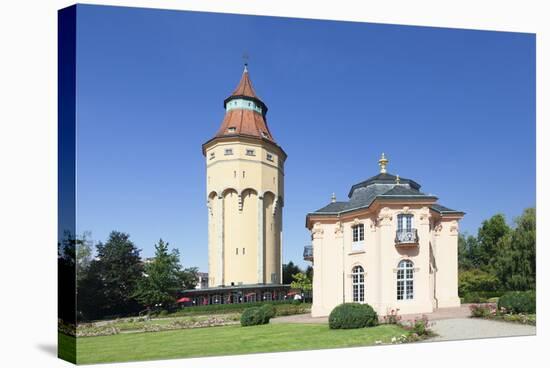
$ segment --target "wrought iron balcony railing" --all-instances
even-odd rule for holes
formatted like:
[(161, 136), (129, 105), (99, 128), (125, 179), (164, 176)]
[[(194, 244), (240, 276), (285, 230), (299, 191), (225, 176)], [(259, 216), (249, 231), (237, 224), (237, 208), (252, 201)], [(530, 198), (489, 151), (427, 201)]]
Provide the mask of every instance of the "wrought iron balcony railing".
[(406, 245), (404, 244), (413, 245), (418, 244), (418, 239), (419, 241), (417, 229), (405, 229), (403, 230), (397, 230), (396, 233), (395, 243), (398, 245)]
[(308, 246), (304, 246), (303, 257), (304, 260), (308, 261), (312, 261), (313, 259), (313, 247), (310, 245), (306, 245)]

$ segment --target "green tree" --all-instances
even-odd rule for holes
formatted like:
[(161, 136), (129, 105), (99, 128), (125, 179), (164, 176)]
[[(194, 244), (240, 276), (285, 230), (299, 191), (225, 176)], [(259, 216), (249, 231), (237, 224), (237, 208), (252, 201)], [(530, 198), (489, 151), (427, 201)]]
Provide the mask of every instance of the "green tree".
[(290, 284), (293, 280), (293, 275), (302, 272), (302, 270), (296, 265), (291, 261), (290, 260), (287, 264), (283, 264), (282, 270), (283, 274), (283, 284)]
[(78, 290), (78, 308), (81, 316), (86, 319), (99, 318), (109, 315), (125, 315), (137, 312), (141, 306), (134, 297), (138, 282), (143, 276), (143, 267), (140, 257), (140, 251), (129, 238), (128, 234), (112, 230), (106, 243), (97, 243), (96, 248), (96, 258), (91, 262), (86, 276), (80, 283)]
[(182, 272), (182, 281), (184, 289), (195, 289), (196, 286), (198, 282), (198, 268), (196, 267), (188, 267), (190, 268), (185, 268)]
[(501, 282), (508, 290), (534, 290), (536, 287), (536, 212), (535, 208), (527, 208), (519, 218), (515, 219), (516, 228), (513, 231), (499, 241), (498, 247), (499, 251), (493, 266), (494, 271)]
[(93, 258), (92, 242), (91, 237), (91, 232), (87, 231), (82, 234), (82, 236), (76, 242), (76, 274), (77, 284), (85, 277)]
[(293, 280), (291, 283), (291, 288), (295, 289), (299, 289), (304, 293), (308, 292), (312, 290), (312, 280), (304, 273), (300, 272), (293, 275), (292, 276)]
[(500, 289), (500, 283), (498, 278), (494, 275), (476, 268), (459, 272), (458, 281), (458, 292), (460, 296), (464, 296), (466, 294), (471, 292), (486, 291), (495, 291)]
[(311, 280), (313, 280), (313, 266), (309, 265), (308, 266), (305, 273), (307, 277)]
[(480, 249), (479, 244), (476, 237), (466, 234), (460, 233), (458, 239), (458, 266), (460, 270), (467, 270), (479, 267), (481, 262), (480, 257)]
[(491, 217), (490, 219), (483, 221), (482, 225), (478, 231), (479, 253), (480, 254), (476, 255), (479, 259), (479, 266), (483, 269), (487, 270), (494, 259), (499, 250), (498, 244), (501, 239), (511, 233), (510, 227), (506, 223), (505, 218), (502, 214), (498, 214)]
[(155, 257), (144, 265), (144, 276), (138, 282), (136, 291), (134, 295), (141, 303), (148, 307), (159, 305), (166, 306), (175, 303), (178, 294), (184, 286), (183, 273), (181, 269), (179, 253), (177, 249), (173, 249), (170, 253), (168, 249), (169, 244), (160, 239), (155, 246)]

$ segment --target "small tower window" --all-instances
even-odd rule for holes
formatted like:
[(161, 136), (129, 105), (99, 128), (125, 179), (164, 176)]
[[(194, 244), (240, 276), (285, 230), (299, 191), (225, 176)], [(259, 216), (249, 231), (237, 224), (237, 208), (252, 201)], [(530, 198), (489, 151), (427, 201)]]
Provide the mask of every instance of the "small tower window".
[(242, 249), (242, 254), (245, 255), (245, 248)]
[(247, 149), (246, 151), (246, 155), (249, 156), (255, 156), (255, 152), (254, 149)]
[(245, 171), (242, 172), (242, 177), (245, 178)]
[(214, 159), (215, 157), (215, 152), (211, 152), (210, 155), (210, 160)]
[(238, 248), (236, 248), (236, 255), (240, 254), (238, 252)]
[(269, 153), (268, 152), (266, 158), (267, 160), (272, 162), (273, 160), (273, 155)]
[(235, 133), (236, 131), (236, 127), (228, 127), (227, 131), (230, 133)]
[(262, 137), (267, 138), (268, 138), (268, 134), (264, 131), (261, 132)]
[(224, 152), (225, 155), (233, 155), (233, 149), (231, 148), (226, 148)]

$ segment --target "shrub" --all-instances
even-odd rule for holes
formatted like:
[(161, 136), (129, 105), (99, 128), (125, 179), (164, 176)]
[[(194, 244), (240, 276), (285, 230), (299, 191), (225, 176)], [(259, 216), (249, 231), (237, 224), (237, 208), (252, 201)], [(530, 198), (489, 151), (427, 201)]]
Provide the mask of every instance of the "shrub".
[(494, 304), (487, 303), (485, 304), (474, 304), (470, 306), (470, 310), (471, 314), (472, 317), (481, 318), (483, 318), (491, 316), (496, 314), (496, 305)]
[(536, 313), (536, 295), (535, 291), (527, 291), (523, 292), (517, 291), (506, 293), (499, 298), (498, 305), (499, 310), (503, 310), (509, 313)]
[(499, 290), (500, 286), (500, 282), (496, 276), (481, 270), (477, 269), (472, 269), (474, 270), (463, 271), (459, 273), (458, 282), (458, 292), (460, 296), (464, 296), (469, 293), (473, 292), (486, 291), (495, 291)]
[(368, 304), (348, 303), (344, 303), (334, 308), (329, 315), (329, 327), (332, 329), (347, 329), (360, 328), (378, 325), (378, 316), (372, 307)]
[(463, 303), (483, 303), (487, 302), (487, 298), (481, 296), (479, 292), (470, 292), (466, 294), (465, 294), (463, 298)]
[(401, 316), (398, 315), (399, 308), (395, 309), (392, 309), (389, 315), (387, 315), (383, 317), (384, 323), (389, 324), (396, 324), (400, 323), (401, 319)]
[(465, 294), (461, 300), (462, 303), (481, 303), (490, 302), (490, 299), (497, 298), (504, 294), (506, 291), (475, 291), (473, 292), (469, 292)]
[(294, 299), (292, 302), (293, 305), (300, 305), (302, 302), (302, 300), (300, 299)]
[(271, 318), (275, 317), (276, 313), (276, 310), (274, 306), (270, 304), (265, 304), (260, 307), (260, 308), (264, 316), (267, 320), (265, 323), (268, 323)]
[[(406, 323), (401, 325), (405, 330), (409, 331), (409, 336), (414, 336), (422, 338), (431, 336), (434, 334), (431, 329), (430, 330), (431, 325), (426, 315), (422, 315), (421, 319), (415, 319)], [(417, 341), (414, 338), (413, 341)]]
[(263, 311), (260, 307), (253, 307), (244, 310), (241, 316), (240, 322), (242, 326), (250, 326), (259, 325), (267, 323), (266, 321), (266, 317)]

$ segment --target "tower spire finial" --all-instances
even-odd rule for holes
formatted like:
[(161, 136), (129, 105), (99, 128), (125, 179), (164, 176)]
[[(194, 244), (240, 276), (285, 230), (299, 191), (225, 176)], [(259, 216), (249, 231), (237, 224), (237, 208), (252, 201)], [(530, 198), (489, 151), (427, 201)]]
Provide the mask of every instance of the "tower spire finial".
[(386, 168), (389, 162), (388, 158), (387, 160), (384, 153), (382, 153), (381, 157), (378, 162), (380, 167), (380, 173), (385, 173), (387, 172)]
[(244, 69), (243, 73), (247, 73), (248, 71), (248, 64), (249, 56), (247, 52), (244, 52), (242, 58), (243, 56)]
[(331, 197), (331, 201), (332, 203), (336, 202), (336, 196), (334, 192), (333, 192)]

